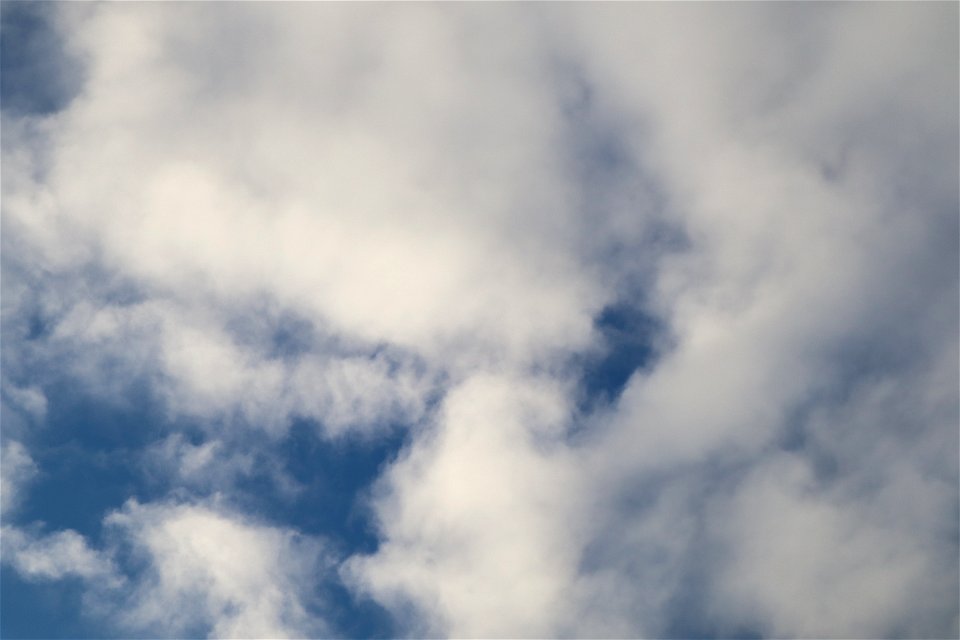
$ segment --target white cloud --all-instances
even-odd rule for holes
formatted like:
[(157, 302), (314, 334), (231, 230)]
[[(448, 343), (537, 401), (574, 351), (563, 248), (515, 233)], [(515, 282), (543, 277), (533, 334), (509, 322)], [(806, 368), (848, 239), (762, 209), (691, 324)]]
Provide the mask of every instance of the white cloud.
[[(769, 460), (749, 478), (726, 512), (717, 517), (719, 530), (729, 546), (714, 587), (721, 618), (731, 621), (748, 619), (761, 620), (765, 634), (780, 637), (881, 637), (900, 634), (912, 637), (932, 637), (942, 634), (953, 622), (951, 608), (941, 594), (954, 593), (955, 567), (942, 566), (950, 554), (940, 541), (928, 538), (929, 530), (909, 531), (910, 525), (880, 520), (872, 505), (872, 496), (836, 496), (817, 488), (813, 472), (800, 461), (782, 457)], [(929, 486), (913, 488), (919, 496), (945, 492)], [(897, 471), (894, 482), (904, 482), (902, 471)]]
[[(96, 239), (106, 261), (154, 287), (187, 295), (237, 300), (264, 292), (342, 333), (446, 355), (452, 345), (477, 357), (525, 358), (537, 351), (586, 341), (592, 312), (600, 302), (595, 286), (559, 248), (569, 242), (563, 178), (554, 174), (553, 141), (559, 113), (549, 94), (532, 82), (541, 62), (535, 49), (518, 38), (499, 38), (493, 51), (479, 40), (460, 52), (449, 34), (463, 27), (456, 10), (433, 8), (382, 16), (358, 30), (352, 46), (369, 50), (370, 62), (348, 81), (301, 57), (272, 66), (312, 81), (291, 83), (280, 95), (255, 68), (248, 84), (220, 93), (204, 89), (218, 80), (219, 68), (184, 63), (184, 50), (210, 60), (209, 21), (217, 13), (203, 8), (157, 12), (116, 7), (93, 11), (71, 29), (78, 47), (91, 63), (85, 91), (54, 123), (52, 152), (42, 190), (55, 199), (58, 215)], [(338, 7), (238, 9), (229, 12), (239, 29), (266, 19), (270, 41), (250, 44), (265, 53), (291, 30), (296, 41), (304, 22), (351, 25), (358, 17)], [(7, 206), (7, 217), (28, 231), (38, 191), (27, 184)], [(512, 27), (506, 14), (482, 26), (492, 34)], [(346, 95), (352, 99), (346, 111), (315, 113)], [(521, 63), (508, 75), (492, 64), (498, 55)], [(404, 77), (426, 82), (425, 93), (406, 91)], [(238, 130), (248, 131), (241, 155), (232, 150)], [(343, 94), (343, 82), (361, 82), (364, 90)], [(202, 27), (182, 30), (186, 13)], [(449, 47), (456, 64), (436, 53)], [(58, 255), (61, 243), (53, 241), (46, 250)], [(139, 33), (135, 42), (114, 32)], [(449, 163), (448, 149), (457, 151), (457, 163)], [(46, 242), (38, 230), (31, 240)]]
[(5, 440), (0, 453), (0, 511), (7, 516), (22, 502), (24, 489), (27, 484), (38, 472), (38, 467), (26, 449), (21, 443), (11, 440)]
[[(945, 108), (956, 88), (956, 57), (946, 52), (957, 31), (939, 10), (902, 13), (903, 7), (808, 11), (802, 29), (787, 35), (780, 11), (658, 6), (629, 21), (630, 8), (582, 12), (585, 41), (618, 109), (646, 113), (657, 122), (652, 136), (636, 134), (633, 146), (658, 162), (693, 249), (661, 261), (655, 303), (667, 313), (678, 346), (651, 373), (632, 378), (589, 465), (603, 493), (654, 482), (679, 466), (686, 473), (668, 482), (682, 489), (672, 510), (696, 518), (712, 546), (715, 527), (737, 555), (701, 598), (736, 610), (713, 618), (732, 632), (757, 626), (774, 636), (956, 634), (956, 576), (933, 568), (956, 565), (956, 532), (934, 514), (956, 498), (956, 183), (955, 116)], [(798, 497), (795, 484), (774, 499), (767, 481), (793, 467), (782, 458), (765, 459), (792, 433), (829, 440), (800, 450), (826, 467), (825, 490)], [(737, 460), (766, 470), (745, 480), (731, 513), (702, 504), (724, 499), (693, 479), (718, 473), (717, 488), (724, 490), (723, 466)], [(687, 554), (699, 558), (697, 571), (715, 571), (712, 558), (699, 556), (694, 540), (666, 553), (675, 580), (691, 570), (678, 560)], [(845, 392), (884, 375), (882, 411), (871, 394), (843, 402)], [(663, 579), (657, 569), (623, 586), (637, 600)], [(684, 521), (654, 510), (630, 525), (638, 529)], [(638, 71), (619, 62), (648, 48), (659, 56)], [(936, 178), (913, 177), (911, 163), (934, 163)], [(663, 609), (649, 612), (652, 634), (663, 633)], [(652, 544), (648, 538), (626, 547), (625, 556), (643, 554)], [(842, 149), (846, 164), (825, 169), (837, 148)], [(934, 469), (935, 482), (917, 479), (923, 467)], [(855, 24), (860, 44), (852, 49), (846, 36)], [(831, 417), (808, 422), (810, 408)]]
[[(234, 42), (218, 14), (200, 6), (160, 12), (123, 7), (65, 11), (71, 44), (89, 65), (84, 90), (67, 109), (45, 123), (44, 148), (32, 158), (10, 153), (5, 221), (24, 247), (15, 253), (58, 274), (75, 270), (92, 256), (109, 272), (121, 272), (147, 300), (127, 307), (84, 299), (60, 317), (55, 337), (75, 349), (85, 377), (117, 377), (113, 359), (105, 376), (96, 371), (106, 349), (134, 372), (141, 362), (168, 378), (171, 410), (204, 416), (233, 413), (281, 434), (290, 414), (318, 417), (333, 434), (386, 422), (416, 422), (437, 371), (522, 365), (589, 344), (592, 316), (608, 297), (605, 286), (578, 264), (570, 192), (555, 153), (561, 111), (540, 77), (547, 64), (534, 43), (525, 44), (509, 14), (471, 15), (498, 45), (471, 39), (467, 52), (450, 34), (465, 28), (461, 9), (422, 8), (369, 21), (337, 6), (229, 10), (229, 22), (242, 31), (266, 21), (266, 41)], [(323, 352), (291, 368), (233, 344), (224, 327), (232, 316), (249, 314), (263, 298), (341, 340), (416, 354), (429, 368), (425, 376), (378, 358), (332, 358)], [(318, 29), (357, 28), (350, 44), (363, 52), (355, 74), (294, 57), (268, 65), (278, 43), (326, 42), (319, 34), (303, 33), (306, 19)], [(217, 50), (251, 47), (263, 61), (244, 82), (223, 73)], [(404, 77), (430, 84), (421, 91), (406, 91)], [(275, 87), (277, 68), (285, 68), (290, 86)], [(492, 62), (500, 57), (514, 62), (510, 75)], [(240, 153), (236, 132), (246, 131)]]
[(311, 592), (328, 568), (323, 548), (316, 540), (286, 529), (257, 524), (214, 508), (190, 505), (156, 504), (141, 505), (132, 502), (106, 519), (106, 523), (133, 546), (134, 553), (143, 553), (148, 562), (119, 618), (121, 626), (161, 634), (190, 634), (204, 628), (213, 637), (273, 638), (323, 635), (328, 632), (307, 608), (316, 595)]
[(43, 424), (47, 413), (47, 398), (43, 390), (36, 386), (19, 386), (7, 377), (2, 378), (3, 393), (0, 399), (0, 413), (3, 426), (4, 438), (9, 441), (27, 438), (29, 433)]
[(102, 579), (109, 582), (116, 581), (115, 570), (109, 558), (90, 548), (83, 536), (72, 530), (65, 530), (46, 535), (37, 535), (28, 530), (4, 526), (2, 532), (4, 562), (9, 563), (25, 578), (31, 580), (57, 580), (66, 577), (77, 577), (87, 579)]
[(155, 635), (197, 635), (242, 638), (318, 637), (330, 633), (320, 616), (327, 605), (320, 590), (332, 568), (321, 541), (284, 528), (260, 524), (212, 505), (163, 503), (141, 504), (131, 501), (105, 518), (106, 544), (103, 550), (93, 549), (82, 535), (71, 529), (44, 534), (32, 528), (3, 527), (3, 560), (27, 580), (46, 581), (75, 577), (85, 581), (84, 616), (105, 620), (111, 629)]
[[(950, 5), (585, 5), (543, 6), (111, 5), (61, 9), (64, 32), (88, 69), (84, 88), (69, 107), (50, 119), (5, 121), (4, 259), (29, 286), (5, 283), (4, 323), (23, 333), (37, 308), (52, 326), (32, 347), (3, 348), (6, 367), (59, 366), (111, 398), (136, 376), (146, 377), (172, 416), (199, 418), (212, 438), (196, 446), (173, 434), (150, 451), (181, 485), (227, 491), (252, 462), (230, 446), (223, 425), (251, 425), (281, 439), (294, 417), (314, 418), (327, 436), (379, 436), (390, 423), (413, 426), (411, 444), (385, 472), (372, 502), (383, 536), (377, 552), (348, 560), (343, 578), (397, 612), (417, 610), (413, 633), (456, 636), (667, 635), (685, 603), (706, 627), (784, 635), (955, 635), (957, 558), (956, 528), (942, 514), (955, 514), (957, 471), (957, 8)], [(323, 565), (322, 548), (290, 531), (207, 506), (131, 504), (109, 520), (147, 559), (148, 569), (123, 620), (132, 628), (163, 628), (165, 606), (185, 611), (181, 634), (207, 624), (215, 635), (311, 633), (306, 566)], [(592, 319), (640, 282), (644, 309), (662, 321), (673, 342), (654, 366), (634, 375), (617, 403), (589, 416), (576, 406), (576, 357), (598, 345)], [(310, 334), (294, 355), (277, 353), (274, 330), (287, 315), (300, 319)], [(603, 174), (605, 143), (624, 158), (616, 170), (644, 173), (593, 185), (584, 164)], [(119, 303), (88, 274), (93, 267), (129, 282), (136, 299)], [(685, 240), (669, 250), (653, 239), (658, 223)], [(587, 121), (601, 140), (581, 141)]]
[[(664, 635), (673, 623), (671, 607), (693, 581), (718, 573), (699, 601), (705, 621), (733, 631), (756, 628), (777, 635), (955, 634), (956, 574), (930, 570), (956, 564), (956, 532), (928, 510), (907, 508), (914, 501), (943, 508), (956, 497), (956, 198), (955, 115), (947, 109), (957, 69), (945, 47), (957, 38), (955, 28), (934, 8), (900, 21), (899, 9), (816, 14), (799, 34), (787, 34), (784, 15), (767, 9), (611, 6), (573, 8), (595, 86), (612, 108), (654, 124), (623, 132), (628, 144), (653, 167), (672, 198), (671, 213), (690, 237), (691, 249), (659, 261), (652, 302), (668, 320), (677, 346), (650, 372), (634, 376), (613, 413), (592, 419), (597, 433), (561, 467), (599, 506), (559, 506), (534, 494), (525, 499), (524, 514), (551, 514), (551, 526), (527, 528), (534, 548), (548, 549), (573, 520), (566, 507), (591, 524), (567, 540), (566, 557), (600, 556), (598, 567), (574, 569), (560, 556), (547, 571), (533, 569), (492, 587), (487, 565), (515, 567), (518, 563), (495, 543), (498, 524), (485, 526), (443, 499), (438, 485), (470, 492), (453, 505), (471, 505), (499, 494), (487, 486), (470, 489), (472, 474), (405, 484), (392, 477), (396, 496), (382, 506), (389, 545), (365, 566), (375, 585), (401, 592), (445, 619), (452, 635), (497, 635), (499, 623), (517, 635), (552, 635), (572, 629), (576, 635)], [(832, 412), (837, 392), (855, 380), (885, 371), (901, 389), (943, 351), (951, 364), (924, 374), (929, 389), (952, 389), (940, 395), (891, 395), (892, 407), (911, 397), (914, 416), (855, 402), (846, 418), (829, 424), (830, 433), (844, 428), (857, 444), (842, 460), (833, 493), (756, 502), (743, 496), (723, 518), (724, 465), (753, 465), (794, 431), (819, 430), (803, 418), (812, 406)], [(467, 593), (480, 593), (515, 604), (532, 576), (550, 576), (556, 601), (540, 601), (538, 627), (506, 615), (484, 616), (486, 602), (477, 598), (458, 610), (457, 589), (446, 585), (448, 571)], [(838, 67), (845, 71), (849, 104), (870, 106), (874, 112), (842, 115), (828, 100), (821, 116), (797, 124), (792, 101), (780, 98), (795, 85), (831, 83)], [(884, 47), (891, 37), (899, 44), (895, 76), (915, 87), (908, 100), (900, 99), (901, 85), (874, 71), (874, 61), (848, 49), (838, 24), (857, 25), (869, 47)], [(408, 509), (412, 523), (428, 522), (425, 513), (446, 514), (483, 542), (453, 544), (452, 562), (419, 555), (457, 537), (422, 531), (410, 542), (402, 523)], [(462, 459), (460, 452), (429, 442), (396, 468), (398, 474), (419, 458), (424, 480)], [(829, 137), (847, 154), (847, 167), (823, 169), (832, 160), (797, 142), (800, 129)], [(899, 448), (901, 432), (910, 432), (942, 481), (918, 481), (919, 464)], [(887, 114), (903, 136), (914, 136), (905, 158), (875, 142), (870, 130), (883, 134)], [(839, 498), (865, 479), (850, 480), (865, 459), (890, 474), (872, 478), (873, 488)], [(722, 549), (730, 543), (739, 560), (728, 573), (698, 547)], [(936, 179), (912, 178), (907, 162), (939, 161)], [(744, 481), (742, 496), (768, 490), (761, 474)], [(780, 574), (769, 563), (792, 559), (796, 551), (810, 562), (784, 566)], [(525, 495), (513, 469), (488, 476), (513, 479), (514, 494)], [(500, 451), (472, 456), (499, 470)], [(519, 469), (535, 470), (549, 459), (533, 454)], [(654, 497), (631, 504), (627, 497), (648, 487)], [(846, 521), (851, 504), (874, 515)], [(870, 441), (885, 443), (883, 455), (872, 456)], [(511, 454), (526, 451), (520, 439), (512, 439)], [(830, 442), (827, 455), (839, 455), (842, 444)], [(484, 430), (497, 433), (503, 423), (491, 420)], [(720, 601), (731, 615), (710, 614)], [(484, 557), (482, 570), (462, 559)], [(516, 511), (504, 507), (499, 511), (509, 523)], [(770, 523), (769, 539), (753, 527)], [(766, 61), (768, 46), (784, 58)], [(595, 553), (604, 544), (620, 552)]]
[(401, 607), (410, 600), (421, 608), (424, 626), (416, 634), (464, 637), (553, 636), (556, 622), (565, 618), (565, 594), (575, 573), (580, 539), (575, 517), (583, 499), (570, 452), (561, 444), (569, 405), (561, 387), (549, 382), (478, 375), (449, 392), (433, 430), (408, 456), (389, 469), (376, 505), (386, 541), (374, 557), (352, 560), (345, 572), (349, 581), (392, 606)]

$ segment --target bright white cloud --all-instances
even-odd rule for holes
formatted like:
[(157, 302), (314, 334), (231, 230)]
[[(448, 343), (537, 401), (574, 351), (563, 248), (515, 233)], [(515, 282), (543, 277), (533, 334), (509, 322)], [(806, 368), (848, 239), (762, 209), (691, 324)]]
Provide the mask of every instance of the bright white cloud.
[[(499, 37), (494, 51), (480, 38), (462, 52), (451, 35), (464, 26), (455, 9), (389, 10), (357, 31), (354, 46), (371, 57), (349, 80), (315, 67), (316, 55), (276, 62), (294, 77), (317, 78), (276, 89), (255, 67), (248, 82), (212, 92), (221, 81), (208, 35), (217, 12), (202, 8), (158, 12), (119, 8), (87, 12), (71, 29), (75, 45), (90, 62), (87, 89), (52, 125), (56, 147), (44, 167), (44, 186), (56, 204), (54, 218), (93, 236), (109, 264), (177, 296), (216, 296), (232, 300), (268, 292), (283, 304), (330, 324), (339, 333), (416, 348), (429, 354), (466, 350), (476, 357), (526, 357), (533, 350), (584, 343), (598, 299), (594, 284), (560, 248), (574, 240), (564, 222), (571, 214), (552, 152), (559, 107), (535, 80), (545, 62), (518, 37)], [(332, 6), (294, 10), (245, 8), (230, 12), (237, 29), (266, 23), (267, 42), (250, 43), (258, 55), (281, 41), (298, 40), (303, 22), (348, 27), (360, 13)], [(8, 217), (54, 254), (62, 254), (60, 243), (31, 226), (39, 194), (27, 184), (24, 194), (8, 203)], [(480, 27), (490, 34), (515, 30), (507, 13)], [(404, 76), (429, 82), (422, 93), (404, 90)], [(494, 62), (499, 56), (521, 64), (507, 75)], [(213, 65), (185, 64), (190, 51)], [(181, 19), (197, 20), (199, 29), (182, 30)], [(148, 76), (152, 97), (137, 88)], [(343, 91), (349, 82), (361, 83), (363, 91)], [(351, 102), (332, 112), (333, 103), (346, 99)], [(241, 154), (233, 150), (245, 130)], [(302, 37), (323, 42), (322, 33)]]
[(195, 504), (156, 503), (144, 505), (132, 501), (105, 518), (108, 544), (103, 550), (92, 549), (85, 538), (71, 529), (44, 535), (32, 529), (2, 528), (3, 558), (24, 578), (34, 581), (49, 581), (72, 577), (84, 580), (87, 586), (84, 601), (86, 617), (107, 619), (115, 629), (160, 636), (207, 635), (211, 637), (254, 638), (317, 637), (330, 633), (323, 620), (318, 590), (330, 572), (329, 560), (322, 542), (291, 530), (259, 524), (215, 506)]
[(326, 569), (323, 548), (317, 541), (291, 531), (249, 522), (216, 509), (201, 506), (128, 503), (123, 510), (108, 517), (105, 522), (131, 543), (135, 552), (145, 555), (148, 565), (120, 616), (121, 624), (134, 629), (163, 634), (190, 634), (205, 628), (212, 637), (274, 638), (324, 635), (326, 631), (307, 609), (311, 591)]
[(576, 517), (583, 498), (574, 458), (562, 443), (569, 406), (562, 387), (542, 381), (478, 375), (449, 392), (433, 429), (409, 455), (389, 470), (376, 505), (387, 542), (374, 557), (354, 560), (345, 570), (349, 580), (389, 604), (400, 607), (409, 599), (421, 607), (425, 625), (417, 634), (441, 634), (459, 637), (550, 636), (567, 614), (564, 606), (571, 579), (575, 576), (580, 537)]
[[(423, 370), (407, 353), (384, 351), (369, 355), (370, 345), (349, 345), (343, 350), (323, 344), (292, 356), (270, 354), (268, 327), (245, 338), (229, 333), (230, 316), (209, 314), (195, 305), (188, 306), (164, 301), (151, 301), (126, 305), (78, 303), (59, 319), (48, 343), (51, 353), (44, 357), (59, 359), (94, 392), (104, 397), (123, 396), (124, 386), (137, 377), (150, 379), (171, 415), (208, 419), (223, 418), (282, 436), (291, 419), (298, 417), (318, 420), (324, 432), (334, 437), (350, 430), (371, 436), (386, 425), (417, 422), (424, 412), (426, 399), (435, 387), (435, 374)], [(240, 314), (247, 310), (227, 309)]]

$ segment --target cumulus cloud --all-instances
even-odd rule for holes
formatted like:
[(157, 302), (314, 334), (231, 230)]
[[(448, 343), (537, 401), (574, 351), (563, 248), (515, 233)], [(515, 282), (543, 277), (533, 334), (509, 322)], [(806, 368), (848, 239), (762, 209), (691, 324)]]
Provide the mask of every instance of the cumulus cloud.
[(348, 579), (398, 609), (410, 601), (423, 608), (420, 634), (485, 637), (554, 635), (557, 623), (565, 616), (564, 606), (571, 580), (576, 574), (578, 546), (581, 542), (576, 521), (577, 509), (584, 497), (579, 495), (580, 483), (572, 455), (561, 443), (570, 404), (561, 387), (549, 382), (487, 376), (471, 378), (448, 393), (434, 427), (420, 444), (387, 472), (376, 506), (387, 541), (373, 557), (354, 560), (344, 568)]
[[(943, 4), (759, 5), (266, 5), (59, 5), (54, 19), (67, 53), (84, 68), (79, 90), (57, 113), (4, 113), (3, 298), (4, 429), (13, 415), (17, 438), (4, 442), (4, 508), (34, 468), (29, 452), (58, 379), (104, 402), (120, 402), (142, 384), (163, 408), (163, 429), (137, 458), (176, 495), (115, 505), (100, 544), (69, 531), (45, 535), (26, 528), (4, 529), (14, 568), (33, 577), (112, 575), (129, 583), (124, 609), (102, 608), (115, 628), (161, 634), (235, 636), (330, 635), (323, 583), (334, 575), (356, 596), (374, 599), (395, 615), (395, 634), (474, 637), (773, 635), (777, 636), (956, 636), (958, 432), (957, 7)], [(374, 516), (377, 543), (334, 553), (295, 524), (237, 510), (253, 469), (293, 488), (282, 447), (297, 420), (311, 420), (320, 438), (374, 444), (402, 430), (403, 448), (378, 466), (371, 491), (349, 498)], [(603, 353), (602, 317), (611, 307), (636, 309), (662, 329), (630, 338), (649, 343), (652, 360), (599, 402), (582, 402), (592, 383), (585, 363)]]
[[(51, 122), (56, 148), (42, 165), (54, 225), (62, 218), (82, 236), (92, 236), (108, 263), (156, 287), (189, 296), (248, 297), (266, 291), (286, 306), (330, 323), (339, 333), (416, 348), (429, 353), (468, 340), (482, 347), (474, 357), (521, 357), (530, 350), (585, 340), (598, 295), (575, 263), (548, 240), (565, 240), (563, 186), (550, 172), (552, 124), (559, 118), (557, 106), (535, 86), (525, 84), (541, 63), (518, 38), (497, 38), (501, 52), (458, 50), (451, 35), (465, 24), (453, 9), (393, 10), (366, 22), (358, 12), (320, 6), (300, 11), (248, 8), (231, 11), (231, 22), (237, 31), (265, 21), (267, 41), (248, 44), (259, 53), (300, 37), (325, 42), (321, 34), (301, 34), (303, 22), (348, 30), (355, 21), (365, 22), (354, 47), (370, 50), (352, 78), (340, 80), (342, 72), (317, 75), (312, 66), (326, 51), (303, 57), (288, 74), (318, 79), (277, 89), (263, 76), (298, 59), (251, 69), (251, 79), (215, 92), (211, 86), (224, 82), (204, 29), (215, 29), (216, 10), (154, 11), (116, 9), (85, 12), (71, 28), (73, 44), (89, 61), (87, 85), (68, 110)], [(11, 184), (25, 186), (7, 206), (7, 217), (47, 253), (62, 255), (67, 238), (51, 239), (36, 225), (38, 189), (30, 186), (30, 165), (10, 161)], [(403, 91), (401, 78), (415, 68), (429, 83), (424, 93)], [(130, 74), (149, 74), (157, 101), (136, 90)], [(495, 65), (496, 55), (527, 65), (506, 76)], [(490, 33), (509, 26), (509, 14), (477, 23)], [(229, 149), (240, 129), (250, 131), (240, 155)], [(198, 21), (196, 30), (181, 30), (181, 12)], [(459, 58), (470, 68), (471, 92), (460, 74)], [(219, 34), (228, 48), (243, 47), (227, 32)], [(211, 63), (185, 67), (190, 52)], [(453, 167), (447, 160), (448, 147), (461, 154)], [(362, 90), (344, 91), (343, 83), (358, 83)], [(135, 44), (117, 33), (139, 34)], [(173, 104), (191, 105), (188, 111), (168, 109)], [(167, 144), (173, 131), (180, 143), (172, 148)], [(357, 182), (365, 175), (377, 188)]]
[(144, 554), (148, 563), (120, 617), (120, 624), (134, 629), (163, 634), (188, 635), (201, 628), (214, 637), (295, 637), (324, 635), (326, 631), (308, 612), (310, 590), (325, 568), (322, 546), (315, 540), (288, 530), (246, 522), (241, 518), (204, 506), (129, 503), (120, 511), (112, 514), (104, 521), (132, 545), (134, 554)]
[(211, 504), (154, 503), (146, 506), (133, 501), (104, 518), (108, 542), (102, 550), (93, 549), (82, 535), (70, 529), (45, 535), (34, 528), (3, 527), (3, 560), (30, 581), (50, 581), (70, 577), (82, 579), (88, 585), (84, 599), (87, 617), (109, 619), (114, 628), (140, 634), (175, 636), (198, 635), (251, 638), (316, 637), (330, 633), (323, 623), (322, 602), (317, 602), (317, 585), (325, 581), (329, 562), (322, 542), (291, 530), (260, 524)]
[[(682, 223), (693, 248), (661, 260), (651, 302), (667, 316), (677, 346), (650, 372), (633, 376), (613, 412), (596, 417), (596, 432), (565, 466), (603, 506), (576, 510), (593, 525), (578, 535), (562, 515), (539, 537), (538, 549), (552, 548), (553, 536), (563, 531), (567, 554), (586, 563), (550, 584), (575, 586), (558, 599), (575, 612), (571, 622), (541, 601), (539, 628), (499, 616), (504, 625), (525, 634), (650, 635), (702, 633), (705, 627), (682, 629), (674, 616), (694, 581), (712, 577), (711, 588), (686, 603), (729, 634), (750, 628), (777, 636), (956, 634), (956, 571), (934, 569), (956, 565), (956, 531), (940, 514), (955, 514), (956, 481), (956, 182), (908, 179), (911, 159), (956, 171), (955, 65), (947, 52), (957, 33), (934, 12), (904, 16), (898, 10), (811, 12), (800, 34), (785, 34), (785, 14), (778, 11), (689, 7), (630, 8), (609, 6), (578, 11), (577, 35), (609, 108), (650, 118), (656, 125), (623, 132), (635, 152), (649, 160), (674, 197), (671, 212)], [(790, 439), (821, 466), (826, 489), (800, 500), (791, 488), (778, 495), (762, 473), (737, 483), (728, 468), (755, 464)], [(443, 585), (444, 565), (387, 547), (379, 553), (385, 567), (409, 558), (380, 581), (391, 588), (398, 577), (417, 595), (420, 583)], [(552, 573), (532, 569), (491, 589), (480, 569), (472, 586), (507, 603), (524, 602), (527, 586)], [(916, 88), (908, 97), (863, 52), (887, 47), (891, 38), (900, 46), (892, 73)], [(489, 635), (477, 602), (445, 627), (455, 635)], [(493, 543), (455, 546), (457, 560), (486, 551), (484, 566), (518, 566)], [(881, 376), (892, 406), (877, 413), (873, 393), (865, 391), (844, 402), (836, 394)], [(396, 500), (411, 512), (457, 513), (439, 497), (423, 508), (419, 490), (397, 490)], [(843, 149), (843, 166), (837, 168), (834, 148), (814, 149), (798, 144), (799, 129), (815, 131)], [(850, 74), (850, 85), (837, 106), (818, 92), (823, 84), (838, 92), (837, 67)], [(559, 515), (564, 508), (530, 496), (524, 513)], [(445, 611), (448, 590), (415, 598), (431, 611)], [(908, 510), (886, 498), (913, 492), (930, 509)], [(864, 40), (852, 51), (836, 24), (857, 25)], [(476, 458), (496, 460), (526, 450), (520, 438), (501, 451)], [(898, 449), (902, 433), (909, 433), (925, 455)], [(870, 105), (855, 127), (843, 104)], [(735, 557), (728, 567), (700, 551), (701, 545)], [(759, 66), (768, 37), (782, 57)], [(896, 119), (897, 136), (912, 136), (906, 147), (890, 137), (886, 115)], [(818, 102), (819, 118), (797, 115), (805, 100)], [(783, 97), (796, 83), (818, 88), (788, 101)], [(405, 540), (397, 517), (390, 517), (384, 533)], [(792, 463), (776, 457), (769, 473), (788, 473)], [(808, 437), (845, 440), (853, 449), (834, 441), (817, 450)], [(868, 464), (888, 472), (870, 474), (872, 487), (861, 475)], [(531, 452), (530, 470), (551, 458)], [(936, 469), (932, 482), (918, 481), (923, 469)], [(469, 486), (467, 472), (447, 485)], [(875, 459), (871, 451), (879, 440), (887, 450)], [(562, 555), (549, 564), (555, 572), (565, 565)], [(898, 160), (887, 145), (907, 150)], [(638, 58), (650, 61), (637, 67), (623, 61)], [(921, 374), (923, 393), (909, 381)], [(738, 496), (726, 509), (725, 491)], [(557, 490), (572, 505), (571, 491)], [(427, 580), (408, 574), (427, 571)]]

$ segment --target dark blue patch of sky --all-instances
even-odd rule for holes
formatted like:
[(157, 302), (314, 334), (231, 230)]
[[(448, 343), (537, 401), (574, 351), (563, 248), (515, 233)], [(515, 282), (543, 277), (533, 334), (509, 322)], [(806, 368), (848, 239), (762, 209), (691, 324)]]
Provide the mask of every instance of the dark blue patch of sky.
[(77, 92), (81, 84), (81, 69), (79, 64), (67, 55), (63, 41), (51, 22), (51, 13), (56, 10), (56, 3), (10, 0), (0, 3), (0, 106), (5, 111), (20, 114), (46, 115), (57, 111), (64, 107)]

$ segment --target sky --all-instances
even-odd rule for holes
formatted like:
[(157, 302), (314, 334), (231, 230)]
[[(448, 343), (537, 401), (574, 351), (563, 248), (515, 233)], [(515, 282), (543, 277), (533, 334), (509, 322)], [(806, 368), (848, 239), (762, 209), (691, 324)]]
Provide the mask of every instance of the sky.
[(960, 5), (953, 3), (4, 3), (2, 10), (0, 286), (0, 636), (7, 638), (957, 638), (960, 634), (960, 131)]

